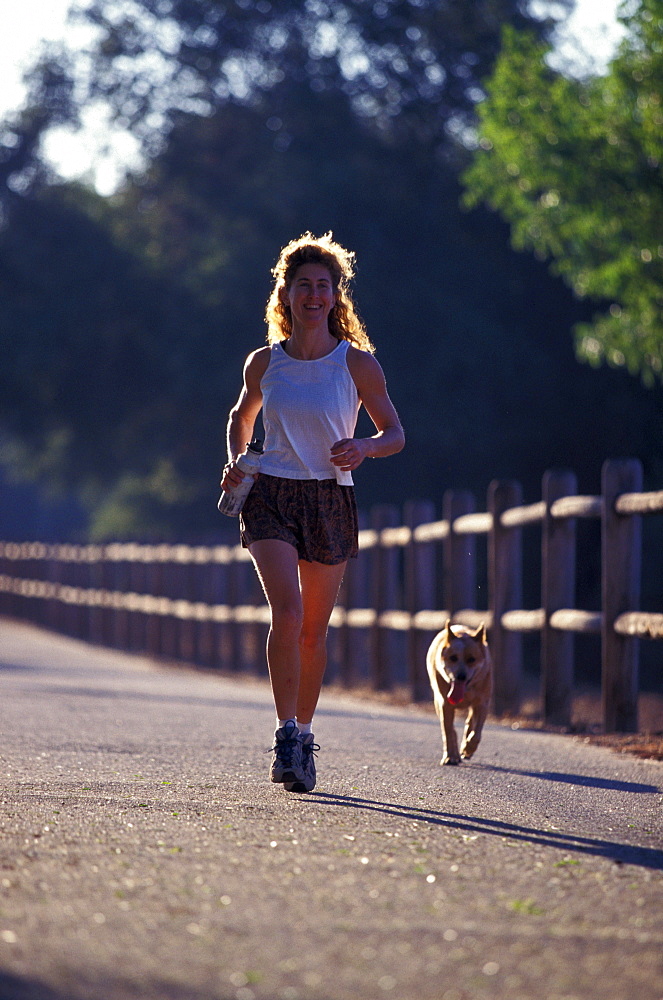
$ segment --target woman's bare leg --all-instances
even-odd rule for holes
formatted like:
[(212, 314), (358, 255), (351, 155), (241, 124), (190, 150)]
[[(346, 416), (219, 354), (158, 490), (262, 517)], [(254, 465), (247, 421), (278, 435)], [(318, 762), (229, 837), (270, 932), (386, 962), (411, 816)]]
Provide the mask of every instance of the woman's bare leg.
[(311, 721), (318, 701), (327, 659), (326, 641), (328, 625), (345, 569), (345, 563), (330, 566), (315, 562), (299, 561), (295, 547), (280, 540), (261, 540), (251, 544), (249, 548), (271, 609), (271, 622), (267, 645), (267, 660), (277, 716), (281, 719), (296, 718), (303, 724)]
[(298, 723), (311, 723), (320, 693), (327, 660), (327, 635), (328, 625), (345, 569), (346, 563), (330, 566), (315, 562), (299, 561), (299, 573), (303, 611), (303, 618), (299, 641), (300, 663), (300, 677), (296, 711)]
[(298, 570), (298, 555), (295, 547), (279, 539), (255, 541), (249, 548), (271, 610), (271, 621), (267, 644), (267, 661), (277, 717), (284, 720), (296, 717), (301, 670), (299, 643), (304, 615)]

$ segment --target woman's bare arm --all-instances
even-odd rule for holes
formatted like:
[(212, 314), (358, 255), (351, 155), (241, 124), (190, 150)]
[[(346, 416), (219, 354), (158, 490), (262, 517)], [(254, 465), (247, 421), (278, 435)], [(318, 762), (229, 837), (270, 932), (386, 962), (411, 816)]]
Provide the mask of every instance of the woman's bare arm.
[(230, 411), (227, 426), (226, 437), (228, 461), (224, 469), (221, 485), (223, 489), (228, 490), (239, 484), (244, 477), (244, 473), (236, 467), (236, 459), (245, 449), (253, 434), (255, 422), (262, 405), (262, 394), (260, 383), (269, 362), (269, 347), (264, 347), (254, 352), (246, 359), (243, 386), (236, 404)]
[(376, 434), (367, 438), (344, 439), (334, 444), (331, 450), (332, 456), (331, 461), (343, 471), (353, 471), (368, 457), (376, 458), (389, 456), (402, 450), (405, 443), (405, 437), (399, 417), (387, 391), (386, 382), (381, 366), (371, 354), (351, 347), (347, 356), (349, 369), (358, 391), (360, 399), (376, 428)]

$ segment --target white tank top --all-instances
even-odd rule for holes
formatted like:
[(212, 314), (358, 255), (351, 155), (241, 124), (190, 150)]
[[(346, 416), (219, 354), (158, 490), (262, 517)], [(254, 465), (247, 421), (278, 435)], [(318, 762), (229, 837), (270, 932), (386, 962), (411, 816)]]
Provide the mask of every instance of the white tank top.
[(330, 462), (330, 449), (336, 441), (354, 436), (360, 402), (357, 390), (347, 365), (348, 341), (343, 340), (327, 355), (317, 360), (301, 360), (289, 357), (281, 343), (272, 345), (268, 367), (261, 381), (263, 423), (265, 431), (264, 451), (260, 465), (260, 472), (277, 477), (299, 479), (336, 479), (340, 485), (353, 485), (352, 474), (340, 470)]

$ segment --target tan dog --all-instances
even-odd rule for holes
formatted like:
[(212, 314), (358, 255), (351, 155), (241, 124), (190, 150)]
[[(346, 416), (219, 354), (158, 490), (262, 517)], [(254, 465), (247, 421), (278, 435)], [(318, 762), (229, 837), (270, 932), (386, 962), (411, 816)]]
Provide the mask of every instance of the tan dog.
[[(486, 629), (482, 623), (475, 632), (459, 624), (451, 625), (448, 620), (446, 626), (433, 639), (427, 654), (427, 667), (434, 697), (434, 703), (441, 725), (444, 754), (440, 762), (443, 765), (458, 765), (462, 759), (469, 759), (478, 748), (484, 723), (488, 713), (492, 691), (492, 664), (486, 638)], [(456, 708), (467, 709), (467, 716), (460, 751), (454, 726), (454, 717)]]

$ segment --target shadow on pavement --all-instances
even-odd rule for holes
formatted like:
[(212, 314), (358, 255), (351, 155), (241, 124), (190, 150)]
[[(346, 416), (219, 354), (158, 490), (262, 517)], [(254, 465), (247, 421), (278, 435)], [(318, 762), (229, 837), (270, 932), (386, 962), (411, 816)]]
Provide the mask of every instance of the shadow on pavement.
[[(35, 685), (31, 690), (52, 697), (62, 694), (70, 698), (78, 697), (102, 699), (136, 701), (160, 704), (193, 705), (202, 705), (215, 708), (272, 710), (271, 696), (266, 692), (264, 699), (234, 699), (207, 694), (173, 694), (156, 691), (133, 691), (118, 687), (106, 687), (78, 685), (72, 686), (55, 684)], [(345, 708), (340, 710), (326, 708), (319, 710), (319, 715), (333, 716), (372, 721), (380, 717), (368, 709)], [(431, 725), (431, 718), (404, 715), (401, 721), (410, 726), (417, 724)], [(23, 669), (44, 672), (41, 668), (4, 667), (0, 663), (0, 672), (4, 669), (18, 670)], [(265, 692), (268, 691), (265, 678)]]
[(59, 992), (55, 992), (42, 983), (35, 980), (29, 980), (5, 973), (0, 973), (0, 1000), (66, 1000), (65, 994)]
[(617, 864), (631, 864), (655, 870), (663, 870), (663, 850), (618, 843), (550, 830), (541, 830), (495, 820), (451, 814), (429, 809), (321, 792), (312, 792), (312, 796), (317, 804), (372, 811), (471, 833), (478, 833), (516, 840), (538, 846), (546, 846), (561, 850), (607, 858)]
[(560, 772), (542, 771), (541, 772), (502, 767), (495, 765), (478, 763), (472, 765), (474, 768), (529, 777), (581, 786), (635, 793), (658, 793), (662, 790), (658, 786), (633, 782), (623, 781), (592, 776)]
[(0, 1000), (228, 1000), (236, 995), (212, 986), (203, 990), (176, 982), (141, 980), (133, 982), (129, 979), (121, 980), (105, 978), (95, 981), (84, 974), (72, 981), (75, 972), (70, 972), (66, 987), (50, 986), (37, 979), (0, 972)]

